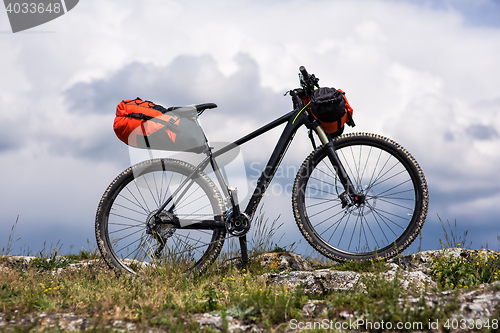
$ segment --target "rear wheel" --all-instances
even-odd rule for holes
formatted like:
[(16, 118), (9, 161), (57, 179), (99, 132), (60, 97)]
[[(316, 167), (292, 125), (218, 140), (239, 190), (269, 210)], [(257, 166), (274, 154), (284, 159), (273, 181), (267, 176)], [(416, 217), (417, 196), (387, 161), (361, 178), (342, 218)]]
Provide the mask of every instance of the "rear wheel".
[(409, 246), (418, 234), (425, 220), (428, 207), (428, 193), (426, 181), (420, 167), (408, 151), (390, 139), (371, 134), (356, 133), (341, 136), (334, 139), (335, 150), (357, 191), (365, 197), (359, 202), (352, 202), (346, 199), (345, 191), (323, 147), (316, 148), (304, 162), (299, 170), (295, 181), (292, 200), (295, 219), (303, 235), (313, 247), (327, 257), (339, 261), (359, 261), (374, 258), (391, 258)]
[(193, 221), (220, 218), (223, 210), (223, 201), (214, 183), (202, 172), (196, 172), (189, 186), (180, 190), (166, 208), (158, 214), (158, 208), (177, 190), (184, 180), (194, 172), (195, 167), (182, 161), (171, 159), (154, 159), (137, 164), (125, 170), (109, 185), (98, 206), (95, 229), (98, 246), (103, 257), (110, 267), (118, 272), (138, 273), (142, 267), (164, 261), (175, 263), (177, 267), (199, 272), (218, 257), (224, 242), (225, 229), (206, 230), (177, 228), (179, 220), (186, 219)]

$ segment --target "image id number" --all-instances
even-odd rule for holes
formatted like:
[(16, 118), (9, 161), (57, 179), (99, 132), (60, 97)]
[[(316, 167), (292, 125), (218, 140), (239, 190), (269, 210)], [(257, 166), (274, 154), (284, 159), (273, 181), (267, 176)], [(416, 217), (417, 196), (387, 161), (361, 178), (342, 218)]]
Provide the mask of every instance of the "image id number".
[(25, 14), (28, 13), (42, 13), (46, 12), (59, 14), (62, 10), (60, 3), (50, 3), (46, 5), (43, 3), (9, 3), (7, 7), (6, 6), (6, 10), (9, 14), (12, 13), (18, 14), (21, 13)]
[(499, 325), (499, 320), (497, 319), (483, 321), (479, 319), (478, 320), (468, 319), (469, 320), (461, 319), (462, 320), (455, 319), (451, 319), (453, 320), (448, 319), (444, 324), (444, 328), (457, 330), (458, 329), (464, 330), (468, 329), (471, 330), (484, 329), (482, 328), (491, 329), (498, 329)]

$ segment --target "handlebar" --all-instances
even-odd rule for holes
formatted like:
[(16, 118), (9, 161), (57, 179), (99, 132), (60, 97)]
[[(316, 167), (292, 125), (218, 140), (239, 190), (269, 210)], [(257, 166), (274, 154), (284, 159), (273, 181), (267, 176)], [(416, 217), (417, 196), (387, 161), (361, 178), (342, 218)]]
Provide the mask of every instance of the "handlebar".
[(304, 66), (300, 66), (299, 69), (299, 70), (303, 77), (305, 81), (308, 81), (309, 79), (309, 75), (307, 71)]
[(289, 93), (292, 97), (292, 100), (294, 109), (301, 108), (308, 102), (314, 91), (315, 87), (319, 88), (318, 81), (320, 80), (313, 74), (309, 74), (304, 66), (299, 66), (299, 78), (300, 84), (302, 88), (294, 89), (286, 92), (285, 95)]
[(314, 90), (315, 87), (319, 88), (318, 82), (319, 80), (320, 79), (316, 78), (314, 74), (309, 74), (305, 68), (304, 66), (299, 66), (299, 71), (301, 75), (300, 79), (300, 83), (307, 95), (311, 95)]

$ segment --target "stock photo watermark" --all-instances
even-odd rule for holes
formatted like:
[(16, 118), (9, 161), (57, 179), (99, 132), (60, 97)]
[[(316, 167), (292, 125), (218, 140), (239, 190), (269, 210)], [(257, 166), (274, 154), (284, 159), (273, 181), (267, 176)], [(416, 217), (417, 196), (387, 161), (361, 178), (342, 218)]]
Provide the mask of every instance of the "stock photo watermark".
[(488, 329), (497, 330), (499, 327), (499, 319), (476, 320), (472, 319), (429, 320), (426, 322), (394, 322), (379, 320), (381, 321), (373, 321), (359, 318), (361, 319), (342, 321), (334, 321), (329, 319), (325, 319), (317, 321), (300, 321), (296, 319), (292, 319), (289, 323), (289, 328), (292, 330), (304, 331), (305, 330), (335, 330), (342, 331), (357, 330), (361, 329), (370, 331), (401, 330), (419, 331), (426, 330), (437, 330), (441, 328), (457, 330), (475, 330)]
[(53, 20), (65, 14), (74, 8), (80, 0), (22, 0), (3, 0), (13, 33), (15, 33), (33, 28)]

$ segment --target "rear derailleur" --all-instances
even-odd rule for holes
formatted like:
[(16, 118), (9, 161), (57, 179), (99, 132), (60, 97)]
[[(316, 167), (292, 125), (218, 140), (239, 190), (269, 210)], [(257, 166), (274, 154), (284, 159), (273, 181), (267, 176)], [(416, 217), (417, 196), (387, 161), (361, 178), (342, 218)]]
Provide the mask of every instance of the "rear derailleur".
[(148, 217), (146, 221), (146, 234), (150, 234), (157, 240), (159, 244), (154, 253), (154, 257), (158, 260), (163, 249), (166, 244), (168, 239), (173, 236), (179, 224), (178, 218), (171, 212), (161, 211), (163, 212), (157, 213), (156, 211), (151, 213)]

